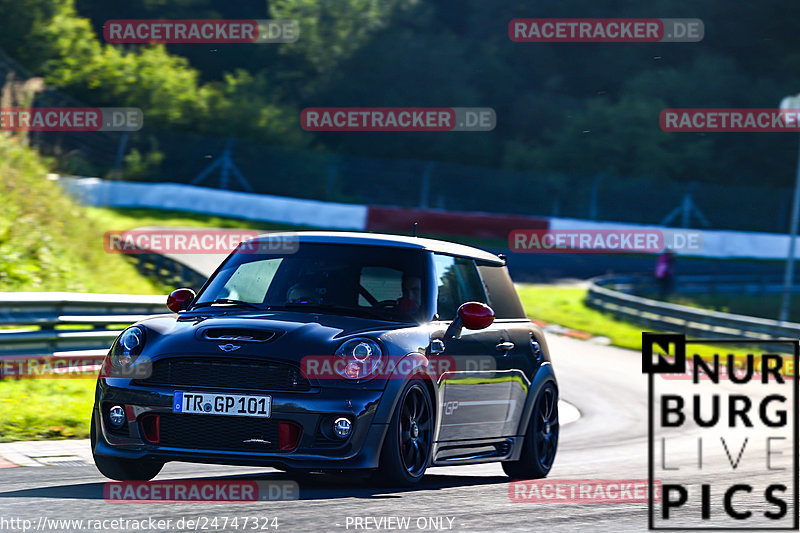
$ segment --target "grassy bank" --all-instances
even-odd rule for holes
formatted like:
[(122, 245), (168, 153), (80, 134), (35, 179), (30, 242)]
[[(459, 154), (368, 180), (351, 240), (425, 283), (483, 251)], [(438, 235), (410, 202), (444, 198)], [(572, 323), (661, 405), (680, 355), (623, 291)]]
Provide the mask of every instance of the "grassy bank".
[(141, 276), (130, 262), (118, 255), (107, 254), (102, 247), (103, 229), (86, 216), (86, 210), (63, 194), (56, 181), (47, 179), (48, 163), (34, 151), (22, 145), (18, 139), (0, 134), (0, 197), (2, 201), (0, 212), (0, 291), (59, 291), (155, 294), (159, 292), (158, 287), (150, 280)]

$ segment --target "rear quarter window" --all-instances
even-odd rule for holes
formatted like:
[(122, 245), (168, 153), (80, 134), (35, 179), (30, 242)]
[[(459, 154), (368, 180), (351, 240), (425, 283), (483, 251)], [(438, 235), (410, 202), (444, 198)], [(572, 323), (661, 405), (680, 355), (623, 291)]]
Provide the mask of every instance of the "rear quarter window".
[(478, 271), (484, 286), (488, 301), (488, 305), (494, 310), (497, 319), (505, 319), (526, 318), (526, 314), (506, 267), (478, 263)]

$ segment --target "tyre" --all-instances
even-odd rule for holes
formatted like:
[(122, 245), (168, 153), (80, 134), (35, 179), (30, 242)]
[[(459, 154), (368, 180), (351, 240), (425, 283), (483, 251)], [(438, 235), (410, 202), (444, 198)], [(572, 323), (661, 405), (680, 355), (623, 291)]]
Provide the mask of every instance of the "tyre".
[(132, 481), (137, 480), (148, 481), (152, 479), (160, 472), (165, 463), (148, 460), (135, 460), (119, 459), (108, 457), (95, 455), (94, 451), (98, 436), (95, 420), (95, 416), (93, 412), (90, 429), (90, 435), (93, 457), (96, 467), (105, 477), (119, 481)]
[(427, 468), (431, 451), (434, 419), (432, 402), (427, 387), (422, 380), (416, 379), (408, 382), (404, 388), (392, 417), (381, 452), (379, 468), (373, 476), (373, 480), (382, 485), (401, 487), (411, 486), (419, 482), (423, 477)]
[(519, 461), (506, 461), (502, 463), (503, 471), (512, 478), (535, 479), (546, 477), (552, 466), (556, 454), (559, 433), (558, 410), (558, 393), (554, 383), (548, 382), (541, 390), (536, 400), (524, 439), (522, 452)]

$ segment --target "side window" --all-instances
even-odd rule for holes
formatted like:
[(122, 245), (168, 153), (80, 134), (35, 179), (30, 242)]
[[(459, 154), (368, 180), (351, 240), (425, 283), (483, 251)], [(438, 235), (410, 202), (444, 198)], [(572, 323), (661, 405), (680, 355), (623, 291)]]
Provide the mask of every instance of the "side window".
[(253, 303), (264, 303), (266, 293), (279, 266), (284, 258), (272, 258), (241, 264), (225, 284), (218, 297), (236, 299)]
[(434, 262), (436, 273), (436, 279), (438, 295), (437, 300), (437, 311), (440, 320), (451, 320), (455, 318), (458, 307), (468, 301), (477, 301), (486, 303), (486, 297), (474, 260), (471, 259), (434, 254)]
[[(360, 281), (360, 285), (378, 301), (396, 300), (402, 296), (402, 280), (403, 272), (396, 269), (385, 267), (365, 267), (361, 269)], [(371, 306), (370, 302), (360, 293), (358, 302), (360, 306)]]

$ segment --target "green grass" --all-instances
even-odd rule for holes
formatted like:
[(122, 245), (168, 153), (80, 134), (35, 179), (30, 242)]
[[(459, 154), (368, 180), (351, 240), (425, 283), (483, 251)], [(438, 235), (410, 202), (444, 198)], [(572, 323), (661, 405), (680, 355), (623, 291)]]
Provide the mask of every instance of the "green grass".
[(95, 379), (73, 378), (74, 379), (45, 379), (3, 380), (0, 384), (0, 442), (64, 438), (84, 438), (89, 436), (89, 423), (94, 397)]
[(518, 292), (529, 318), (555, 324), (609, 338), (612, 345), (633, 349), (641, 349), (641, 326), (615, 320), (610, 315), (588, 308), (584, 303), (587, 292), (586, 288), (571, 286), (531, 284), (518, 285)]

